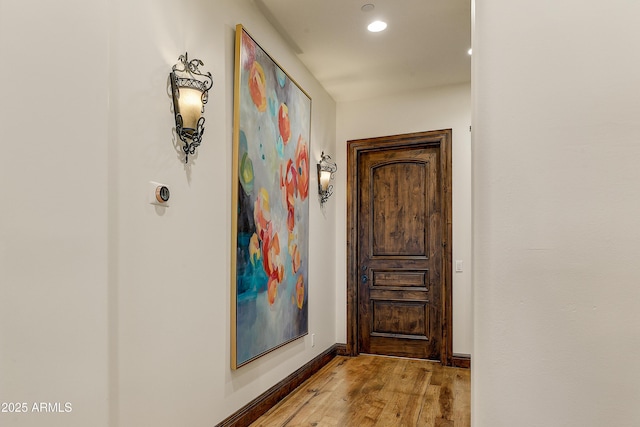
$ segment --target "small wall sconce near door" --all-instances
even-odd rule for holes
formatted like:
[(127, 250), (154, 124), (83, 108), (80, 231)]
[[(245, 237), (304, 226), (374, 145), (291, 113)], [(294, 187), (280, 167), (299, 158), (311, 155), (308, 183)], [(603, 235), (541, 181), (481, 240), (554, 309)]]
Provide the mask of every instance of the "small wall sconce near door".
[(179, 63), (173, 66), (170, 75), (177, 135), (184, 144), (183, 150), (185, 154), (185, 163), (189, 162), (187, 157), (195, 153), (196, 148), (200, 145), (204, 131), (204, 105), (208, 100), (208, 91), (212, 86), (213, 80), (210, 72), (203, 73), (198, 68), (205, 64), (199, 59), (189, 60), (187, 52), (178, 58)]
[(335, 162), (332, 161), (330, 155), (325, 155), (322, 151), (321, 159), (317, 165), (318, 181), (318, 188), (321, 207), (329, 198), (333, 192), (333, 187), (332, 183), (334, 178), (334, 174), (337, 170), (337, 166)]

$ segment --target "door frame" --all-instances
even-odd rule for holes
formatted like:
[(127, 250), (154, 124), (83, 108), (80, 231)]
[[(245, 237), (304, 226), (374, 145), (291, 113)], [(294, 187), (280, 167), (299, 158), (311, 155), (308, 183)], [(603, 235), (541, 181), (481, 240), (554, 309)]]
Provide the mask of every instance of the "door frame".
[(440, 146), (440, 164), (442, 192), (441, 192), (443, 249), (441, 282), (442, 308), (441, 306), (442, 320), (441, 363), (447, 366), (453, 366), (452, 337), (452, 155), (451, 151), (452, 139), (452, 129), (412, 133), (347, 141), (347, 148), (347, 337), (346, 350), (348, 355), (355, 356), (359, 355), (358, 340), (358, 240), (358, 202), (359, 198), (358, 161), (360, 154), (366, 152), (422, 146)]

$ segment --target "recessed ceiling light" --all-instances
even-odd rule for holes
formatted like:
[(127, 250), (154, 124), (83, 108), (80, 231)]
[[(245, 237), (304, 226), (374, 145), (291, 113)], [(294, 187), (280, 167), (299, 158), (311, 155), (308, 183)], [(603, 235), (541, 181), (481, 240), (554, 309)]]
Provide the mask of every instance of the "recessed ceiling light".
[(387, 24), (385, 22), (381, 21), (375, 21), (370, 24), (367, 27), (370, 32), (379, 32), (384, 30), (387, 28)]
[(372, 4), (366, 4), (362, 6), (361, 9), (364, 12), (369, 12), (371, 11), (376, 7)]

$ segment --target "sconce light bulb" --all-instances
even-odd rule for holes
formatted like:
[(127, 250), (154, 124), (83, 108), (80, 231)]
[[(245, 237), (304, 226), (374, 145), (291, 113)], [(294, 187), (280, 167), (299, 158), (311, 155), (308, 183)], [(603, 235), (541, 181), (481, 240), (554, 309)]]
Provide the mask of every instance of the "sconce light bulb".
[(329, 185), (331, 177), (331, 173), (328, 171), (321, 171), (320, 176), (320, 185), (323, 191), (326, 191)]
[(183, 128), (196, 129), (198, 120), (200, 119), (202, 110), (202, 92), (196, 89), (188, 88), (180, 88), (179, 105), (179, 109), (183, 119)]

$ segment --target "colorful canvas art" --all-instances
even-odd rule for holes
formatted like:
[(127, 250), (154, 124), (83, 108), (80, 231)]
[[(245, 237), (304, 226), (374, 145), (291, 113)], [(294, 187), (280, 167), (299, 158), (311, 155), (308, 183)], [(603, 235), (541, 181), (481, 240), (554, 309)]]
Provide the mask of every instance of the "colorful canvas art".
[(308, 269), (309, 151), (311, 108), (311, 99), (254, 40), (239, 24), (236, 28), (236, 44), (234, 110), (234, 175), (232, 287), (232, 301), (231, 362), (233, 370), (274, 349), (308, 333)]

